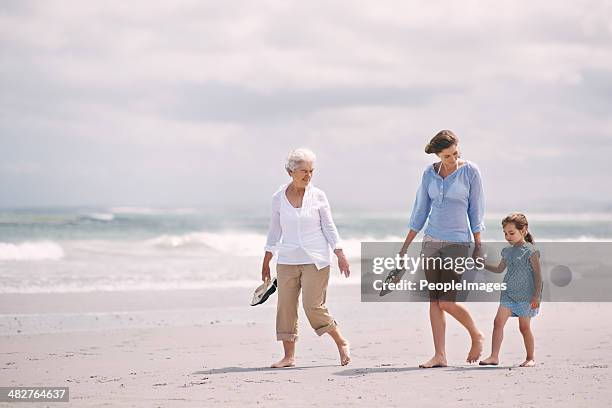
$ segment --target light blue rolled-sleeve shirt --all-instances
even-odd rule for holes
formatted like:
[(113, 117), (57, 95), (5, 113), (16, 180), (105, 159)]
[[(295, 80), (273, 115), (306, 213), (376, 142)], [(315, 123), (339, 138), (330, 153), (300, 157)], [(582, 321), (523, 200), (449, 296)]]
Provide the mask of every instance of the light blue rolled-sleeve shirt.
[(421, 183), (417, 192), (410, 220), (410, 228), (419, 232), (428, 222), (424, 233), (436, 239), (454, 242), (471, 242), (473, 234), (484, 230), (484, 196), (480, 171), (475, 163), (466, 160), (466, 164), (462, 166), (444, 179), (435, 171), (433, 165), (429, 165), (423, 173)]

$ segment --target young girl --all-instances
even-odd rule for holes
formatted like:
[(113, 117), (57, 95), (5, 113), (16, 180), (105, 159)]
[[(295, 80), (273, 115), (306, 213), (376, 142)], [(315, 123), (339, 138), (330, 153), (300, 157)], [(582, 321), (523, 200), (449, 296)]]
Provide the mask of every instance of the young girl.
[(498, 266), (484, 264), (487, 270), (501, 274), (507, 267), (508, 271), (504, 278), (506, 285), (506, 290), (502, 292), (499, 307), (494, 322), (494, 329), (492, 339), (492, 354), (484, 360), (480, 361), (479, 365), (498, 365), (504, 327), (509, 317), (518, 317), (520, 330), (523, 337), (527, 355), (525, 361), (519, 365), (523, 367), (535, 367), (534, 346), (534, 337), (530, 327), (530, 319), (538, 314), (541, 298), (542, 282), (539, 258), (539, 251), (535, 250), (533, 237), (528, 230), (528, 222), (524, 214), (518, 213), (513, 213), (505, 217), (502, 222), (505, 238), (510, 245), (501, 251), (502, 259)]

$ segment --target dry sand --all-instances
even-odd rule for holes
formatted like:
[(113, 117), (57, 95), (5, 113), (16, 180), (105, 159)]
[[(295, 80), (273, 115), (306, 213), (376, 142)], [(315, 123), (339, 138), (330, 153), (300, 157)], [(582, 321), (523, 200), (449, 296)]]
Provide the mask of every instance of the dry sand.
[[(281, 344), (275, 341), (274, 327), (275, 297), (266, 305), (249, 307), (251, 289), (72, 294), (0, 295), (0, 386), (70, 386), (70, 403), (26, 404), (22, 406), (127, 407), (282, 406), (392, 406), (444, 407), (464, 406), (588, 407), (611, 406), (612, 329), (610, 323), (612, 304), (578, 304), (556, 303), (544, 304), (534, 323), (538, 366), (534, 368), (516, 368), (525, 355), (516, 319), (508, 323), (500, 367), (480, 367), (464, 363), (469, 344), (467, 333), (451, 317), (447, 321), (447, 351), (450, 367), (426, 370), (416, 367), (431, 356), (432, 347), (425, 303), (360, 303), (359, 286), (330, 286), (327, 305), (352, 345), (352, 363), (346, 367), (339, 366), (336, 348), (328, 336), (316, 337), (301, 311), (297, 368), (273, 369), (266, 367), (281, 356)], [(478, 325), (487, 337), (485, 353), (490, 352), (490, 339), (496, 303), (468, 304)]]

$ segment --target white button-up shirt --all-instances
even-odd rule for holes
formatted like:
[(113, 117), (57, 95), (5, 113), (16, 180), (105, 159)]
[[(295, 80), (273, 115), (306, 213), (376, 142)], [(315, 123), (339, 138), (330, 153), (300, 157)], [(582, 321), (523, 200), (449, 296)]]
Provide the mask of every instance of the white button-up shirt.
[(309, 183), (306, 188), (300, 209), (293, 207), (287, 198), (286, 191), (289, 184), (282, 185), (272, 197), (272, 212), (265, 250), (277, 254), (278, 258), (277, 263), (293, 265), (314, 263), (318, 270), (330, 265), (330, 247), (335, 250), (341, 248), (339, 234), (332, 218), (330, 205), (324, 192)]

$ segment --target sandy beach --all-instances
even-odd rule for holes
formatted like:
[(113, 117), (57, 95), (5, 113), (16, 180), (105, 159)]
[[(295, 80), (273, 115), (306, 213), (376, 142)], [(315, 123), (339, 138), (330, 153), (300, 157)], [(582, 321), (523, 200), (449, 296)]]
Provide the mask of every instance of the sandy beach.
[[(422, 407), (457, 406), (534, 406), (542, 407), (609, 406), (612, 399), (610, 366), (612, 362), (610, 315), (612, 305), (591, 303), (552, 303), (543, 305), (541, 315), (534, 320), (538, 366), (534, 368), (516, 368), (525, 355), (516, 320), (507, 325), (500, 367), (478, 367), (464, 363), (470, 339), (453, 319), (447, 319), (447, 349), (450, 367), (427, 370), (416, 368), (433, 353), (425, 303), (360, 303), (358, 285), (331, 285), (327, 304), (352, 345), (352, 363), (346, 367), (339, 366), (337, 351), (331, 339), (314, 335), (301, 310), (297, 368), (271, 370), (268, 365), (280, 357), (281, 345), (275, 341), (274, 330), (275, 299), (259, 307), (248, 307), (251, 289), (232, 289), (66, 294), (29, 294), (1, 295), (0, 382), (3, 386), (70, 386), (70, 402), (64, 406), (86, 407), (109, 406), (134, 407), (271, 406), (349, 406), (405, 406), (407, 402)], [(478, 303), (468, 305), (486, 338), (485, 354), (490, 350), (490, 338), (496, 305), (491, 303)], [(27, 406), (56, 406), (48, 403), (31, 404)]]
[[(29, 407), (266, 407), (452, 408), (457, 407), (612, 408), (612, 188), (612, 83), (612, 1), (361, 1), (70, 1), (0, 1), (0, 90), (0, 408)], [(68, 401), (13, 401), (9, 389), (69, 388)], [(298, 281), (309, 317), (300, 305), (295, 367), (276, 369), (270, 365), (292, 365), (294, 347), (276, 339), (293, 340)], [(276, 276), (278, 291), (265, 304), (250, 307), (257, 286)], [(469, 313), (453, 304), (428, 303), (430, 295), (440, 300), (465, 300)], [(349, 340), (351, 364), (341, 365), (337, 345), (343, 347)], [(484, 336), (483, 351), (476, 360), (480, 334)], [(504, 305), (492, 330), (501, 299)]]

